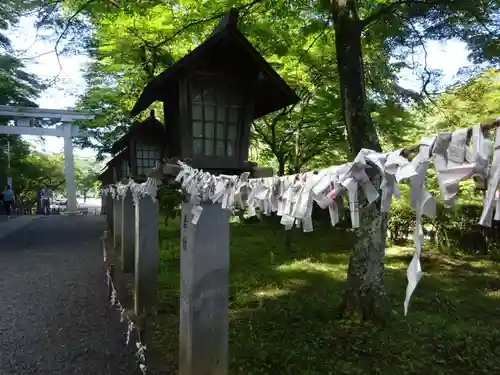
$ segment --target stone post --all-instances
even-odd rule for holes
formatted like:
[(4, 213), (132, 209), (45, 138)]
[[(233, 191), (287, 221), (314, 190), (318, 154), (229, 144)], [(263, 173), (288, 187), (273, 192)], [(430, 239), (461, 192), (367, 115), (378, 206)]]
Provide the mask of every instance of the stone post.
[(115, 249), (119, 249), (121, 243), (122, 223), (121, 225), (122, 218), (122, 214), (123, 200), (118, 194), (113, 201), (113, 240), (114, 240), (113, 244)]
[(157, 282), (159, 251), (159, 229), (158, 225), (159, 213), (158, 199), (154, 202), (150, 196), (145, 196), (140, 198), (138, 203), (135, 207), (135, 261), (134, 284), (134, 307), (136, 314), (150, 313), (155, 311), (157, 306)]
[(197, 225), (192, 224), (192, 204), (184, 204), (181, 219), (181, 269), (180, 308), (179, 375), (189, 375), (208, 374), (227, 375), (228, 369), (228, 303), (229, 281), (229, 241), (230, 237), (229, 224), (230, 212), (221, 208), (219, 204), (209, 204), (203, 205), (203, 211)]
[(105, 197), (106, 214), (106, 218), (108, 229), (111, 233), (114, 231), (114, 219), (113, 221), (114, 213), (114, 201), (111, 195), (107, 194)]
[(126, 273), (134, 273), (135, 253), (135, 209), (131, 191), (129, 188), (122, 203), (122, 218), (121, 222), (122, 226), (121, 251), (122, 271)]

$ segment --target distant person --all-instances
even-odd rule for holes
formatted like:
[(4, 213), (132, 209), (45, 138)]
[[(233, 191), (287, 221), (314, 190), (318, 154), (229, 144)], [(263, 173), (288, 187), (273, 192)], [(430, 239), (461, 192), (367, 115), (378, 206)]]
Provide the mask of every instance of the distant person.
[(44, 216), (45, 216), (49, 215), (50, 211), (50, 200), (52, 199), (53, 195), (52, 191), (48, 188), (44, 188), (41, 192), (41, 200), (42, 208)]
[(3, 193), (3, 198), (2, 198), (6, 214), (10, 218), (12, 206), (14, 202), (14, 193), (10, 185), (6, 185), (5, 189)]

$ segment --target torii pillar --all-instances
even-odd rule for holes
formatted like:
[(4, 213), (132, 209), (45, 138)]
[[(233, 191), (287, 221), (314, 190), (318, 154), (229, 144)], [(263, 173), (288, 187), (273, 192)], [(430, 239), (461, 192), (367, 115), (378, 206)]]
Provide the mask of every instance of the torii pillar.
[(67, 206), (67, 210), (69, 214), (77, 212), (77, 205), (75, 173), (75, 167), (73, 151), (72, 133), (73, 123), (63, 123), (64, 139), (64, 167), (66, 183)]

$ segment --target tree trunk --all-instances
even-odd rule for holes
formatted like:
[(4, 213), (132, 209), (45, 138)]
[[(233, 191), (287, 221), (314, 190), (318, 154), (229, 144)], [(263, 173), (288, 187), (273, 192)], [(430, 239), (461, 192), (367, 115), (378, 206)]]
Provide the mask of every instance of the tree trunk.
[(277, 157), (278, 165), (278, 176), (283, 176), (285, 173), (285, 159), (282, 155), (282, 157)]
[[(333, 0), (332, 7), (332, 14), (335, 28), (336, 48), (343, 114), (352, 155), (354, 156), (363, 148), (367, 148), (377, 151), (381, 151), (379, 140), (372, 120), (366, 108), (366, 104), (361, 36), (362, 29), (356, 13), (356, 5), (354, 1), (344, 0)], [(387, 305), (387, 298), (383, 281), (384, 270), (383, 261), (386, 245), (387, 215), (380, 212), (380, 199), (367, 207), (367, 202), (360, 190), (360, 227), (356, 231), (357, 240), (349, 262), (346, 290), (342, 307), (344, 312), (350, 315), (354, 315), (364, 320), (376, 319), (384, 315)], [(380, 186), (381, 176), (372, 170), (369, 177), (376, 187)]]
[(363, 148), (368, 148), (381, 152), (381, 148), (377, 133), (372, 120), (366, 108), (366, 103), (364, 81), (364, 75), (361, 36), (361, 27), (359, 23), (348, 14), (344, 14), (340, 13), (335, 19), (335, 31), (337, 60), (341, 93), (342, 110), (347, 132), (348, 139), (353, 157)]
[[(386, 314), (388, 305), (383, 279), (384, 273), (384, 259), (387, 235), (387, 225), (388, 221), (387, 214), (380, 211), (380, 199), (368, 206), (368, 202), (360, 190), (360, 227), (356, 231), (356, 242), (349, 260), (346, 287), (343, 304), (343, 311), (346, 315), (358, 317), (362, 320), (382, 320)], [(375, 186), (380, 186), (381, 176), (372, 169), (369, 174), (371, 180)]]

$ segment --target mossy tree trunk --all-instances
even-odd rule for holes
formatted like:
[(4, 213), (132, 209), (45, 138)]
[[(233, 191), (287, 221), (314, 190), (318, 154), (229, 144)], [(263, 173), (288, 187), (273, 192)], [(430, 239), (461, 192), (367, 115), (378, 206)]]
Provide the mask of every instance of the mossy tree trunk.
[[(353, 316), (362, 320), (383, 320), (388, 310), (388, 301), (384, 285), (384, 262), (387, 234), (387, 225), (388, 221), (387, 214), (380, 211), (380, 200), (369, 205), (360, 190), (360, 227), (356, 231), (356, 242), (349, 261), (346, 286), (343, 303), (343, 312), (348, 316)], [(370, 173), (375, 186), (380, 183), (380, 177)]]
[[(336, 51), (341, 93), (342, 109), (348, 139), (353, 157), (363, 148), (367, 148), (377, 151), (382, 151), (375, 127), (366, 107), (365, 81), (362, 48), (362, 34), (363, 24), (358, 17), (356, 0), (332, 0), (331, 7), (332, 18), (334, 23)], [(349, 261), (347, 284), (342, 308), (345, 313), (357, 316), (364, 320), (370, 320), (381, 317), (386, 313), (387, 299), (383, 281), (384, 271), (383, 260), (386, 246), (387, 216), (380, 211), (380, 201), (375, 202), (368, 206), (362, 192), (360, 192), (360, 227), (356, 231), (357, 240)], [(380, 186), (381, 176), (371, 172), (371, 179), (376, 187)]]

